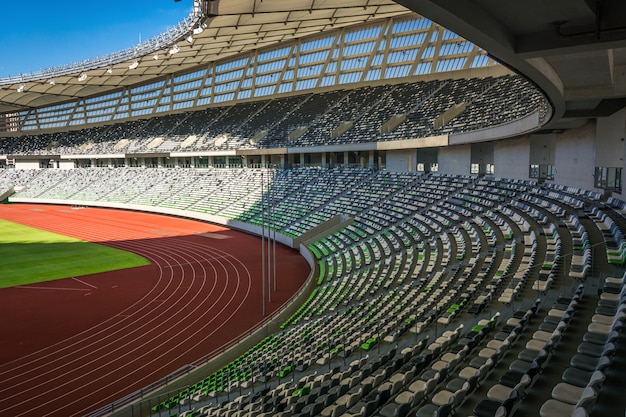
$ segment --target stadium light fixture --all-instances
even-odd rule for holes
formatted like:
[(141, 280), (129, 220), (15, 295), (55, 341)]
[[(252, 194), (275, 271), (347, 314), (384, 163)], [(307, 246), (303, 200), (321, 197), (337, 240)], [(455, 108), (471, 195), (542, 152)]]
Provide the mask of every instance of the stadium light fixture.
[(56, 84), (54, 80), (55, 79), (50, 79), (48, 82), (49, 85), (54, 86)]
[(137, 68), (139, 66), (139, 62), (136, 60), (127, 67), (132, 70), (133, 70)]
[(84, 72), (82, 73), (78, 76), (78, 81), (80, 82), (84, 82), (87, 78), (87, 74)]
[(167, 52), (171, 55), (178, 53), (180, 49), (176, 44)]
[(17, 92), (20, 93), (24, 92), (25, 90), (25, 86), (26, 85), (22, 84), (17, 88)]
[(188, 35), (185, 39), (187, 42), (191, 44), (192, 42), (193, 44), (194, 39), (192, 35)]
[(159, 57), (157, 53), (155, 53), (152, 58), (152, 59), (156, 61), (157, 59), (158, 61)]
[(198, 26), (198, 27), (193, 29), (193, 34), (196, 35), (201, 34), (207, 26), (203, 23)]

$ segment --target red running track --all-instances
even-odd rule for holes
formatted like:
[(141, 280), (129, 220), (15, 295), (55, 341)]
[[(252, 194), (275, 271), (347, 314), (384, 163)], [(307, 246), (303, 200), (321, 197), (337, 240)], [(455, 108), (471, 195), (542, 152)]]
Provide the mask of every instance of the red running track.
[[(149, 266), (24, 286), (0, 289), (0, 416), (82, 416), (100, 408), (161, 378), (200, 358), (252, 328), (262, 320), (260, 240), (253, 236), (206, 223), (152, 214), (93, 208), (74, 209), (62, 206), (16, 204), (0, 206), (0, 218), (138, 253), (152, 261)], [(270, 313), (276, 310), (300, 288), (309, 272), (309, 266), (297, 252), (279, 245), (277, 249), (277, 290), (267, 308)]]

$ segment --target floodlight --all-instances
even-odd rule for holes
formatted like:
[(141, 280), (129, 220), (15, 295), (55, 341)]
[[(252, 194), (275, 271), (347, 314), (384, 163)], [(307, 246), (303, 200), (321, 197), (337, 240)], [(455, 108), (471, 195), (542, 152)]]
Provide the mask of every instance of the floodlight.
[(113, 70), (113, 68), (111, 67), (109, 67), (106, 72), (108, 73), (106, 74), (112, 74)]
[(152, 59), (156, 61), (157, 60), (159, 59), (158, 54), (155, 53), (152, 58)]
[(205, 23), (203, 23), (198, 26), (198, 27), (193, 29), (193, 34), (196, 35), (201, 34), (207, 26)]
[(20, 93), (24, 92), (25, 88), (25, 86), (26, 85), (22, 84), (17, 88), (17, 92)]
[(185, 38), (188, 43), (193, 43), (194, 40), (192, 35), (189, 35)]
[(87, 78), (87, 74), (84, 72), (82, 73), (78, 76), (78, 81), (81, 82), (85, 81)]
[(51, 79), (48, 81), (49, 85), (54, 86), (56, 84), (54, 80), (52, 79)]
[(180, 49), (179, 49), (178, 45), (175, 44), (169, 51), (169, 54), (172, 55), (178, 53)]
[(132, 70), (137, 68), (139, 65), (138, 61), (136, 59), (134, 62), (130, 64), (128, 68)]

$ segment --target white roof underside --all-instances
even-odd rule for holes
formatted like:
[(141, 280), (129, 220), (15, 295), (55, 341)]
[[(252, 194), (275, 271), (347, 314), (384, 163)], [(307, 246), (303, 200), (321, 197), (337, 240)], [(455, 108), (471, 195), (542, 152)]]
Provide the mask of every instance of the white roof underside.
[[(407, 13), (408, 9), (390, 0), (279, 0), (214, 0), (205, 2), (205, 8), (209, 15), (204, 17), (205, 31), (195, 35), (192, 44), (181, 38), (177, 43), (179, 50), (176, 54), (169, 54), (172, 44), (146, 55), (137, 57), (138, 65), (135, 69), (128, 68), (136, 59), (131, 59), (111, 65), (105, 63), (97, 68), (85, 70), (78, 69), (72, 73), (62, 75), (36, 74), (27, 80), (13, 79), (0, 82), (0, 114), (14, 112), (26, 109), (43, 107), (87, 97), (105, 94), (123, 87), (147, 82), (170, 74), (184, 72), (205, 64), (242, 53), (334, 29), (363, 23), (376, 19), (395, 16)], [(78, 77), (84, 73), (86, 77)]]

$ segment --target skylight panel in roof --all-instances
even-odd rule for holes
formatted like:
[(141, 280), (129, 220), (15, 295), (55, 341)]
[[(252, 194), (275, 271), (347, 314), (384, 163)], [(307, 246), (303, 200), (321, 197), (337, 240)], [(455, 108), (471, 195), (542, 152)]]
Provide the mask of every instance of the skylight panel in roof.
[[(272, 84), (276, 82), (278, 75), (278, 73), (271, 73), (273, 74), (269, 74), (258, 76), (256, 77), (255, 82), (256, 86), (273, 83)], [(245, 80), (243, 87), (247, 87), (252, 85), (252, 79), (248, 79), (250, 80)]]
[(176, 102), (195, 98), (197, 95), (197, 91), (189, 91), (177, 94), (173, 95), (173, 100)]
[(426, 33), (416, 33), (414, 34), (399, 36), (392, 38), (390, 42), (390, 48), (393, 49), (401, 47), (411, 47), (409, 46), (419, 47), (424, 41), (426, 37)]
[(339, 80), (339, 84), (345, 84), (354, 83), (359, 82), (362, 76), (362, 71), (355, 71), (357, 72), (344, 73), (340, 75)]
[(218, 83), (234, 79), (238, 79), (242, 77), (244, 72), (243, 69), (222, 73), (218, 73), (215, 77), (215, 82)]
[(233, 69), (238, 68), (244, 67), (248, 63), (249, 57), (248, 58), (247, 56), (242, 58), (220, 64), (217, 65), (215, 69), (216, 73), (222, 73)]
[(284, 59), (282, 60), (274, 61), (262, 64), (257, 64), (257, 69), (256, 67), (257, 74), (261, 74), (267, 72), (271, 72), (283, 69), (286, 61)]
[(251, 90), (247, 89), (247, 90), (240, 90), (237, 96), (238, 99), (243, 99), (250, 98), (251, 96)]
[(276, 49), (273, 49), (269, 51), (258, 54), (258, 62), (262, 62), (266, 61), (275, 60), (279, 58), (283, 58), (287, 56), (291, 51), (291, 47), (287, 46), (289, 47), (284, 47)]
[(160, 81), (159, 81), (132, 88), (130, 89), (131, 95), (133, 95), (143, 92), (153, 90), (160, 89), (164, 86), (164, 81), (162, 80)]
[(430, 74), (432, 70), (432, 63), (430, 62), (422, 62), (417, 65), (415, 70), (414, 75), (417, 75)]
[(152, 109), (146, 108), (145, 109), (133, 110), (131, 113), (132, 116), (135, 117), (151, 114), (152, 113)]
[(472, 68), (487, 66), (489, 62), (489, 57), (486, 55), (476, 55), (470, 65), (471, 69)]
[(211, 97), (205, 97), (203, 98), (202, 98), (197, 101), (197, 105), (200, 106), (211, 104)]
[(327, 36), (329, 37), (320, 38), (312, 40), (305, 41), (300, 44), (300, 51), (301, 53), (310, 51), (318, 49), (327, 49), (333, 44), (335, 40), (335, 36)]
[(314, 88), (317, 82), (317, 79), (309, 79), (305, 80), (301, 80), (296, 82), (296, 91), (300, 91)]
[(369, 71), (368, 72), (366, 76), (365, 81), (372, 81), (379, 80), (381, 77), (381, 70), (379, 69), (373, 69)]
[(377, 38), (381, 32), (382, 26), (377, 26), (375, 27), (366, 28), (347, 32), (345, 35), (344, 43), (349, 43), (366, 39)]
[(414, 49), (410, 50), (407, 50), (394, 52), (390, 52), (387, 59), (387, 63), (399, 63), (413, 61), (417, 58), (418, 51)]
[(177, 92), (185, 90), (194, 89), (198, 88), (201, 84), (203, 80), (196, 80), (181, 84), (179, 84), (174, 86), (174, 91)]
[(322, 79), (321, 86), (321, 87), (325, 87), (334, 85), (336, 77), (334, 75), (332, 76), (326, 76)]
[(220, 94), (215, 95), (214, 100), (215, 103), (225, 102), (228, 101), (232, 101), (234, 98), (234, 93), (230, 92), (232, 93)]
[(255, 89), (255, 97), (261, 97), (270, 95), (274, 93), (275, 87), (274, 85), (270, 86), (266, 86), (258, 88)]
[(194, 102), (193, 100), (189, 100), (189, 101), (182, 102), (174, 104), (173, 108), (176, 110), (182, 109), (189, 108), (193, 106)]
[(359, 68), (363, 68), (365, 64), (366, 60), (363, 58), (355, 58), (351, 59), (346, 59), (341, 61), (341, 71), (346, 71)]
[(219, 93), (236, 89), (239, 82), (236, 79), (235, 81), (227, 82), (228, 83), (219, 84), (215, 86), (215, 93)]
[(404, 77), (408, 76), (408, 75), (411, 65), (400, 65), (402, 66), (397, 66), (387, 67), (385, 74), (386, 79), (387, 78), (395, 78)]
[(293, 87), (293, 83), (289, 82), (290, 83), (284, 83), (280, 84), (278, 91), (279, 95), (281, 93), (284, 93), (291, 92)]
[(461, 41), (463, 40), (460, 36), (451, 31), (447, 29), (444, 29), (442, 39), (445, 40), (450, 40), (457, 39)]
[(406, 20), (402, 20), (395, 22), (392, 29), (392, 33), (395, 34), (420, 30), (423, 30), (430, 27), (433, 23), (428, 19), (419, 17), (412, 19)]
[(300, 55), (299, 61), (301, 65), (305, 65), (311, 63), (317, 62), (324, 61), (326, 60), (328, 56), (330, 51), (328, 50), (324, 50), (326, 51), (321, 51), (305, 54)]
[(111, 100), (99, 102), (91, 104), (86, 105), (87, 110), (91, 110), (101, 108), (111, 107), (115, 106), (118, 102), (117, 98), (116, 100)]
[(202, 69), (197, 71), (181, 75), (178, 76), (174, 78), (174, 83), (184, 82), (185, 81), (199, 78), (203, 78), (206, 73), (206, 69)]
[(422, 58), (429, 59), (429, 58), (433, 58), (435, 49), (433, 46), (430, 46), (425, 49), (422, 55)]
[(349, 45), (344, 46), (343, 53), (344, 57), (348, 57), (350, 56), (357, 55), (370, 54), (375, 45), (374, 40), (369, 42), (365, 42)]
[(304, 67), (300, 67), (298, 71), (298, 77), (308, 77), (310, 76), (319, 75), (324, 65), (320, 64), (316, 64), (318, 65), (313, 65)]
[(460, 57), (462, 58), (445, 59), (437, 61), (436, 71), (441, 72), (457, 70), (462, 69), (466, 61), (466, 57)]

